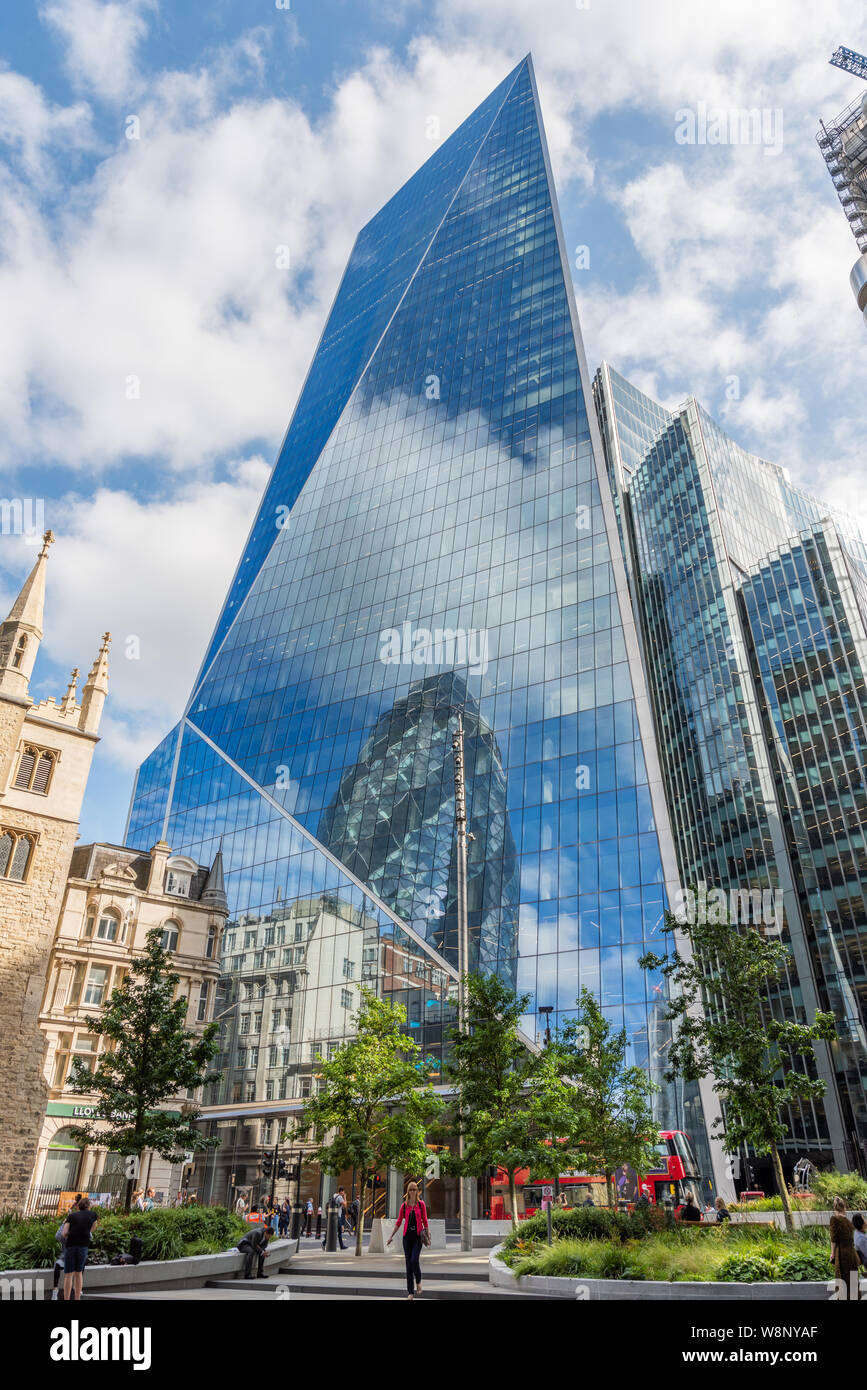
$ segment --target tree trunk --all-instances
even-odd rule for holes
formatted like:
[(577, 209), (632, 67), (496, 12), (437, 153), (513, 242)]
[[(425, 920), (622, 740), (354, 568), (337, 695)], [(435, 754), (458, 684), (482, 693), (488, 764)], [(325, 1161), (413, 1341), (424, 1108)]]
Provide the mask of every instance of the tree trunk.
[(606, 1170), (604, 1174), (605, 1178), (606, 1186), (607, 1204), (609, 1208), (613, 1210), (615, 1206), (613, 1184), (613, 1174)]
[(365, 1216), (364, 1209), (364, 1196), (366, 1188), (366, 1170), (362, 1170), (359, 1180), (358, 1214), (356, 1232), (356, 1245), (355, 1254), (357, 1257), (363, 1254), (362, 1248)]
[(509, 1169), (509, 1175), (510, 1213), (513, 1230), (517, 1230), (518, 1221), (517, 1212), (517, 1190), (515, 1178), (515, 1169)]
[(771, 1148), (772, 1161), (776, 1183), (781, 1199), (787, 1231), (794, 1233), (794, 1223), (792, 1210), (781, 1161), (776, 1144), (772, 1143)]

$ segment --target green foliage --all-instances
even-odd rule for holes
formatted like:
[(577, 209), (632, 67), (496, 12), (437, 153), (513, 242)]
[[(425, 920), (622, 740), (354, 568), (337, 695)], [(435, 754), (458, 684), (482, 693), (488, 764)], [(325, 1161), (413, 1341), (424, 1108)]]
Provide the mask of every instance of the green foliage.
[[(108, 1264), (114, 1256), (127, 1252), (132, 1235), (140, 1236), (143, 1243), (143, 1260), (162, 1260), (179, 1258), (187, 1254), (212, 1253), (231, 1248), (250, 1228), (234, 1213), (223, 1207), (195, 1207), (183, 1208), (157, 1208), (149, 1212), (126, 1215), (114, 1212), (102, 1214), (92, 1229), (90, 1264)], [(51, 1268), (60, 1252), (55, 1236), (64, 1219), (55, 1215), (0, 1221), (0, 1269)]]
[[(827, 1227), (810, 1228), (793, 1235), (778, 1229), (768, 1230), (747, 1225), (690, 1226), (643, 1233), (628, 1229), (622, 1219), (612, 1221), (610, 1232), (601, 1221), (594, 1230), (575, 1235), (576, 1223), (562, 1223), (551, 1248), (545, 1244), (543, 1229), (535, 1220), (527, 1221), (505, 1242), (502, 1257), (515, 1273), (661, 1281), (665, 1282), (698, 1281), (745, 1282), (826, 1280), (830, 1273)], [(602, 1216), (619, 1217), (618, 1213), (598, 1213)]]
[(339, 1048), (329, 1060), (320, 1059), (321, 1089), (307, 1101), (289, 1138), (300, 1143), (312, 1132), (321, 1138), (306, 1154), (306, 1163), (317, 1162), (323, 1172), (334, 1173), (353, 1168), (357, 1171), (361, 1211), (356, 1234), (356, 1253), (361, 1254), (363, 1231), (363, 1199), (367, 1177), (390, 1165), (408, 1174), (422, 1174), (426, 1154), (425, 1139), (428, 1125), (438, 1115), (442, 1104), (430, 1085), (423, 1084), (420, 1069), (423, 1060), (421, 1049), (404, 1031), (407, 1019), (405, 1007), (379, 997), (361, 986), (362, 1002), (355, 1018), (356, 1036)]
[(495, 975), (467, 975), (467, 1027), (453, 1032), (451, 1054), (444, 1073), (455, 1089), (456, 1099), (451, 1128), (465, 1139), (463, 1163), (454, 1154), (445, 1160), (446, 1171), (480, 1177), (493, 1165), (506, 1170), (512, 1181), (518, 1168), (529, 1168), (535, 1178), (554, 1178), (561, 1170), (574, 1166), (577, 1156), (560, 1137), (569, 1135), (572, 1118), (567, 1091), (558, 1068), (559, 1058), (552, 1048), (535, 1055), (527, 1049), (519, 1033), (520, 1020), (528, 1005), (528, 995), (519, 996)]
[(724, 1259), (716, 1271), (716, 1279), (722, 1282), (764, 1282), (773, 1280), (775, 1267), (771, 1261), (759, 1255), (753, 1254), (731, 1254)]
[[(590, 1240), (616, 1239), (622, 1241), (637, 1239), (665, 1224), (665, 1214), (657, 1208), (652, 1206), (625, 1213), (599, 1207), (555, 1208), (552, 1213), (552, 1233), (555, 1239)], [(510, 1233), (505, 1242), (506, 1248), (514, 1248), (522, 1241), (545, 1240), (547, 1232), (547, 1221), (544, 1213), (520, 1221), (518, 1228)]]
[[(753, 928), (740, 929), (707, 913), (707, 920), (681, 922), (668, 911), (664, 927), (672, 948), (665, 957), (649, 952), (639, 962), (645, 969), (659, 973), (671, 983), (670, 1001), (664, 1018), (675, 1025), (666, 1078), (696, 1082), (711, 1074), (723, 1102), (723, 1117), (714, 1122), (731, 1154), (745, 1144), (760, 1154), (771, 1153), (783, 1207), (791, 1224), (788, 1199), (777, 1147), (788, 1131), (780, 1110), (824, 1095), (825, 1083), (794, 1067), (794, 1058), (812, 1056), (815, 1041), (835, 1038), (834, 1015), (817, 1011), (812, 1023), (800, 1024), (772, 1016), (767, 997), (791, 962), (788, 950), (780, 940), (766, 937)], [(678, 933), (689, 942), (691, 956), (679, 953), (676, 945)]]
[(833, 1276), (833, 1269), (828, 1248), (824, 1252), (817, 1250), (809, 1250), (797, 1251), (781, 1255), (776, 1264), (774, 1277), (778, 1280), (788, 1282), (827, 1280)]
[(570, 1121), (568, 1135), (583, 1172), (604, 1174), (611, 1203), (613, 1199), (612, 1175), (619, 1164), (628, 1163), (637, 1171), (646, 1171), (655, 1161), (656, 1128), (651, 1101), (655, 1089), (643, 1067), (627, 1065), (627, 1029), (615, 1031), (590, 990), (584, 987), (579, 995), (577, 1013), (560, 1031), (555, 1044), (557, 1070), (569, 1083), (565, 1092), (569, 1099)]
[(60, 1252), (60, 1248), (55, 1236), (60, 1224), (60, 1218), (53, 1216), (22, 1219), (8, 1223), (0, 1233), (0, 1269), (32, 1269), (52, 1267)]
[(138, 1154), (150, 1147), (168, 1161), (180, 1162), (185, 1149), (196, 1152), (218, 1145), (218, 1138), (205, 1138), (195, 1123), (199, 1110), (186, 1102), (181, 1113), (157, 1108), (179, 1094), (219, 1079), (207, 1066), (217, 1051), (216, 1024), (211, 1024), (201, 1033), (186, 1029), (187, 997), (173, 998), (180, 978), (172, 968), (171, 955), (162, 949), (159, 927), (147, 933), (145, 949), (120, 987), (113, 990), (101, 1015), (86, 1019), (89, 1032), (103, 1037), (112, 1046), (103, 1052), (93, 1073), (76, 1060), (68, 1084), (72, 1092), (96, 1096), (95, 1117), (71, 1131), (83, 1143), (98, 1144), (121, 1154)]
[(867, 1182), (857, 1172), (841, 1173), (834, 1170), (813, 1173), (811, 1184), (812, 1189), (819, 1201), (815, 1204), (827, 1209), (831, 1208), (835, 1197), (841, 1197), (849, 1210), (857, 1211), (867, 1209)]

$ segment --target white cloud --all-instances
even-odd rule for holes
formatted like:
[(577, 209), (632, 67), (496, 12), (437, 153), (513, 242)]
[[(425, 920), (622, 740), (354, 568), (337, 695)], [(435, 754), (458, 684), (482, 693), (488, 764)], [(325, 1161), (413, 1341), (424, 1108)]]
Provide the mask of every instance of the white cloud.
[[(58, 535), (49, 559), (43, 652), (54, 666), (67, 670), (77, 665), (85, 675), (97, 651), (101, 632), (111, 630), (110, 693), (103, 736), (109, 755), (126, 769), (133, 767), (171, 727), (181, 712), (234, 570), (270, 467), (260, 456), (236, 461), (224, 482), (193, 481), (181, 485), (173, 496), (143, 502), (124, 492), (100, 489), (90, 497), (69, 496), (46, 517)], [(3, 560), (16, 568), (19, 582), (34, 558), (17, 539), (4, 541)], [(16, 582), (9, 580), (4, 598), (6, 609), (14, 595)], [(53, 684), (42, 693), (54, 693)]]
[(40, 14), (43, 20), (58, 33), (65, 46), (66, 65), (74, 84), (100, 98), (114, 102), (134, 95), (139, 83), (136, 65), (137, 51), (148, 30), (147, 15), (156, 8), (152, 0), (110, 0), (109, 4), (98, 0), (54, 0), (41, 6)]
[[(358, 229), (434, 149), (425, 132), (429, 113), (439, 114), (444, 138), (503, 75), (465, 55), (462, 61), (421, 42), (408, 68), (378, 50), (337, 86), (326, 114), (315, 126), (292, 101), (260, 98), (230, 101), (211, 72), (167, 73), (149, 84), (150, 95), (139, 103), (140, 139), (125, 139), (76, 190), (62, 219), (45, 212), (21, 190), (9, 191), (6, 216), (20, 231), (6, 243), (0, 274), (5, 326), (0, 343), (0, 403), (6, 420), (0, 453), (11, 466), (24, 453), (98, 471), (124, 457), (159, 455), (180, 471), (200, 467), (216, 454), (245, 447), (251, 438), (280, 439)], [(291, 269), (277, 268), (277, 247), (289, 246)], [(33, 400), (51, 405), (34, 411)]]
[[(826, 57), (862, 23), (854, 0), (807, 8), (787, 0), (741, 0), (697, 11), (687, 0), (611, 0), (583, 11), (570, 0), (498, 0), (495, 25), (489, 0), (447, 0), (406, 9), (423, 29), (400, 57), (384, 47), (360, 54), (355, 70), (341, 72), (315, 121), (294, 100), (262, 94), (264, 34), (254, 29), (185, 72), (137, 73), (152, 5), (51, 0), (42, 13), (62, 38), (76, 89), (115, 103), (134, 93), (141, 138), (120, 142), (70, 185), (61, 214), (42, 205), (45, 179), (58, 150), (94, 148), (88, 106), (53, 107), (35, 84), (14, 73), (0, 73), (0, 135), (16, 152), (16, 178), (0, 179), (0, 408), (4, 421), (0, 457), (6, 469), (59, 463), (96, 477), (106, 468), (155, 455), (177, 474), (175, 495), (140, 503), (128, 492), (107, 490), (71, 502), (53, 554), (46, 650), (58, 662), (88, 664), (105, 625), (116, 633), (105, 737), (110, 754), (127, 769), (165, 733), (182, 706), (254, 511), (267, 466), (259, 459), (237, 467), (228, 483), (208, 484), (213, 459), (249, 453), (251, 439), (278, 442), (295, 401), (353, 240), (360, 227), (432, 152), (427, 117), (437, 115), (445, 137), (531, 48), (555, 170), (575, 219), (587, 205), (588, 188), (634, 242), (633, 281), (626, 289), (582, 279), (578, 299), (592, 366), (602, 355), (667, 404), (696, 393), (742, 444), (788, 465), (798, 480), (838, 501), (864, 497), (858, 382), (863, 373), (864, 331), (845, 281), (856, 250), (813, 141), (818, 116), (834, 114), (858, 93), (852, 79), (827, 66)], [(775, 159), (751, 149), (691, 149), (674, 142), (675, 111), (701, 101), (717, 106), (783, 106), (786, 145)], [(657, 125), (646, 147), (618, 134), (611, 116)], [(121, 655), (128, 634), (144, 639), (137, 664)], [(726, 404), (725, 382), (739, 376), (741, 400)], [(291, 269), (277, 270), (274, 250), (290, 247)], [(140, 381), (140, 399), (127, 399), (127, 377)]]

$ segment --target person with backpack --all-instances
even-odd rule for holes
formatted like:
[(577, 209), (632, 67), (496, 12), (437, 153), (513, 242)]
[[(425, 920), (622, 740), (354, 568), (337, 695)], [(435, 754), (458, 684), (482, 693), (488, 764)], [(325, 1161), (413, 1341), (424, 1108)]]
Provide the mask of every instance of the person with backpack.
[(387, 1243), (389, 1247), (399, 1227), (403, 1224), (403, 1247), (406, 1265), (406, 1276), (409, 1301), (413, 1300), (416, 1294), (422, 1292), (422, 1278), (420, 1264), (421, 1246), (430, 1244), (430, 1233), (426, 1205), (420, 1197), (418, 1184), (413, 1181), (408, 1185), (404, 1201), (401, 1206), (395, 1225)]

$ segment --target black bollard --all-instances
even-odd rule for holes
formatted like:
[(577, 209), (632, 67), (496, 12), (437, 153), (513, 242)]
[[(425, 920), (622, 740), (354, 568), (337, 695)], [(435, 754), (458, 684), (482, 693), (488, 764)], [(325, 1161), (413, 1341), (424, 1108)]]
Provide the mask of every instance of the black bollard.
[(290, 1238), (297, 1241), (301, 1233), (302, 1225), (302, 1209), (301, 1205), (296, 1203), (292, 1207)]
[(335, 1252), (338, 1248), (338, 1223), (339, 1209), (338, 1205), (328, 1202), (326, 1209), (326, 1237), (325, 1246), (326, 1252)]

